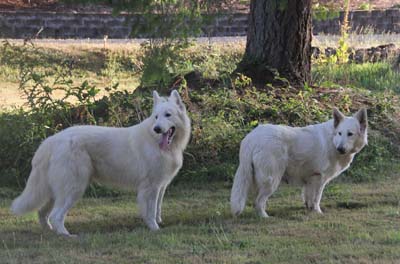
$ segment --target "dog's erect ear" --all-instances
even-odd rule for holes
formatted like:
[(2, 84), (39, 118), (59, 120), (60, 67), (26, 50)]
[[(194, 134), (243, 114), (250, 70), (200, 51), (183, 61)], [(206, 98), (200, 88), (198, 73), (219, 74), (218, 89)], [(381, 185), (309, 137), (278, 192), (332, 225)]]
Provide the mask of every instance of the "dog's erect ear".
[(161, 97), (159, 96), (158, 92), (154, 90), (153, 93), (153, 106), (157, 105), (160, 101)]
[(361, 108), (354, 116), (359, 122), (360, 123), (360, 127), (361, 133), (364, 133), (366, 130), (368, 126), (367, 115), (367, 110), (365, 108)]
[(336, 108), (333, 109), (333, 113), (334, 127), (336, 128), (339, 124), (344, 118), (345, 116)]
[(180, 110), (185, 111), (186, 109), (184, 104), (179, 94), (176, 90), (173, 90), (170, 95), (170, 100), (171, 100), (177, 104)]

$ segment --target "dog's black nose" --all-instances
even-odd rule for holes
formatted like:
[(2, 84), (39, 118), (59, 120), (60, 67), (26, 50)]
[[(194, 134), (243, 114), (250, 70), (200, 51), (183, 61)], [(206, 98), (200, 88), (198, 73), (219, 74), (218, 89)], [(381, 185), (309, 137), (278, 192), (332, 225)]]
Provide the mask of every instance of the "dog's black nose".
[(159, 126), (155, 126), (157, 127), (154, 127), (154, 131), (158, 134), (160, 134), (162, 131), (160, 127)]
[(345, 154), (346, 152), (345, 148), (343, 147), (338, 147), (337, 150), (340, 154)]

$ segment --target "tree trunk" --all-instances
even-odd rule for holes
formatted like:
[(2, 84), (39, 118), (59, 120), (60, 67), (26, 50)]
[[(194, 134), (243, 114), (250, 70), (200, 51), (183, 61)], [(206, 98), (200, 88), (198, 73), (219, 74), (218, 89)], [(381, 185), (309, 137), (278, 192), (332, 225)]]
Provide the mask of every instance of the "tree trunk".
[(282, 78), (275, 78), (277, 71), (280, 77), (286, 78), (292, 86), (298, 87), (302, 87), (305, 83), (310, 81), (311, 59), (311, 8), (312, 0), (251, 0), (246, 49), (242, 62), (238, 66), (237, 71), (243, 73), (252, 78), (253, 83), (264, 86), (267, 83), (282, 84)]

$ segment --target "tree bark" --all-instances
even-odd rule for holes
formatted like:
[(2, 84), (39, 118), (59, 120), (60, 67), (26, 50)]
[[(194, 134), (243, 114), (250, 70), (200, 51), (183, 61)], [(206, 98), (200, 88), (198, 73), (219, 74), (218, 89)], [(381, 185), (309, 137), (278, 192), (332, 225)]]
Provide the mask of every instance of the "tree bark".
[(279, 84), (283, 82), (281, 78), (275, 78), (277, 71), (279, 76), (288, 80), (292, 86), (298, 87), (302, 87), (305, 83), (310, 81), (311, 59), (311, 40), (312, 36), (311, 31), (312, 24), (311, 9), (312, 0), (251, 0), (246, 49), (243, 59), (238, 66), (237, 72), (240, 72), (252, 78), (253, 83), (264, 86), (266, 83)]

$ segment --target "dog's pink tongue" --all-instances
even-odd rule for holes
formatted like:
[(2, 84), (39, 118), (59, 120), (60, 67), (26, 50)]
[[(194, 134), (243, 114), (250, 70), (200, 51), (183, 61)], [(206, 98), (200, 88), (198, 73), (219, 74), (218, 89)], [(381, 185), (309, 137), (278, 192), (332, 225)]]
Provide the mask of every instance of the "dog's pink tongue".
[(162, 150), (166, 150), (168, 146), (168, 133), (163, 133), (162, 136), (161, 140), (159, 144), (159, 145)]

